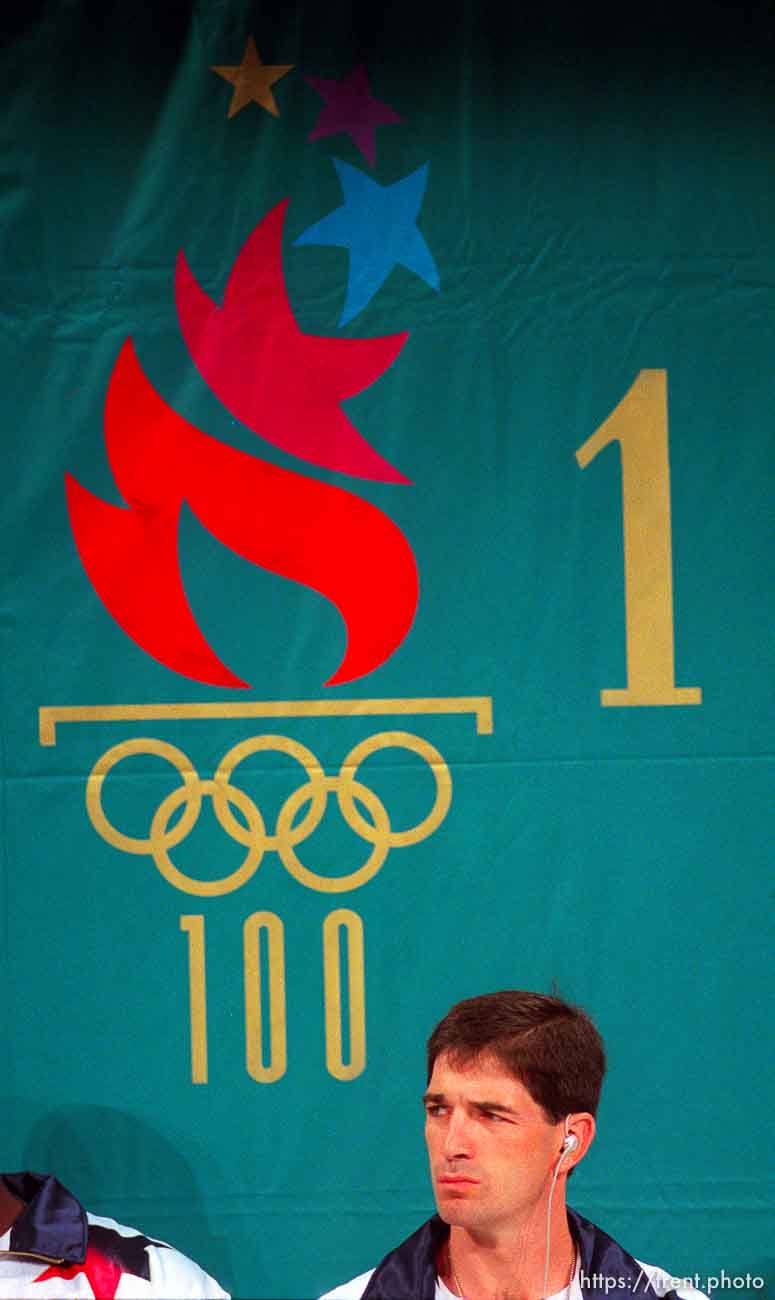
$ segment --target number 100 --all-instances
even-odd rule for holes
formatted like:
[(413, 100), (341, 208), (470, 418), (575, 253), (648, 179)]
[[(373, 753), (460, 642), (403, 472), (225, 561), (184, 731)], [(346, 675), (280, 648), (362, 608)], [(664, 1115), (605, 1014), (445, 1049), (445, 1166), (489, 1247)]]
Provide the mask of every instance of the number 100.
[[(246, 1070), (258, 1083), (274, 1083), (286, 1073), (287, 1062), (285, 946), (283, 921), (270, 911), (257, 911), (245, 920), (243, 928), (243, 948)], [(325, 1043), (326, 1068), (334, 1078), (348, 1082), (362, 1074), (366, 1064), (365, 978), (363, 926), (360, 916), (349, 909), (337, 909), (324, 918), (322, 930)], [(182, 915), (179, 928), (188, 935), (188, 970), (192, 1083), (207, 1084), (209, 1069), (208, 1044), (205, 921), (204, 915)], [(346, 967), (347, 1025), (343, 1024), (342, 967)], [(345, 1061), (344, 1040), (350, 1043)]]

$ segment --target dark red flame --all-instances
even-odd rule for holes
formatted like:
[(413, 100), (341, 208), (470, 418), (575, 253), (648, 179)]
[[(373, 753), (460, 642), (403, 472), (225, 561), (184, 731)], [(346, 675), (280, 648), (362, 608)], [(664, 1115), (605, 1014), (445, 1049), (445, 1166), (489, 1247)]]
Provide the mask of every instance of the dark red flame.
[(370, 446), (341, 409), (340, 403), (373, 383), (393, 362), (409, 336), (405, 333), (370, 339), (327, 338), (304, 334), (298, 327), (289, 305), (282, 269), (282, 233), (287, 200), (270, 211), (247, 240), (235, 262), (221, 308), (197, 285), (182, 249), (177, 262), (175, 293), (181, 330), (192, 357), (206, 383), (231, 413), (270, 443), (317, 465), (368, 479), (404, 483), (411, 482)]
[(247, 687), (220, 661), (200, 632), (183, 589), (178, 560), (178, 522), (183, 500), (218, 540), (248, 561), (317, 591), (336, 605), (347, 627), (345, 658), (326, 685), (345, 683), (373, 671), (398, 647), (412, 624), (418, 597), (418, 577), (413, 553), (404, 535), (383, 512), (347, 491), (280, 468), (226, 446), (179, 417), (152, 387), (139, 365), (131, 340), (127, 340), (116, 362), (105, 403), (105, 437), (111, 468), (128, 510), (103, 502), (67, 474), (66, 482), (71, 524), (81, 560), (97, 593), (115, 620), (145, 651), (174, 671), (209, 684), (227, 687)]

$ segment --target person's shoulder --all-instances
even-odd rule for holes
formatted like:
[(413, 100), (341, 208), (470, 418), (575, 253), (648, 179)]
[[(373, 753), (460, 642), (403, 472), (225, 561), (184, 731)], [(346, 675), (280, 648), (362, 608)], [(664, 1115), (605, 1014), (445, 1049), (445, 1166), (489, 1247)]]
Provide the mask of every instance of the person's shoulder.
[(667, 1270), (636, 1260), (639, 1266), (653, 1291), (660, 1297), (665, 1295), (669, 1292), (673, 1292), (682, 1300), (707, 1300), (706, 1295), (696, 1287), (691, 1277), (683, 1277), (671, 1274)]
[(321, 1296), (319, 1300), (359, 1300), (375, 1270), (371, 1269), (328, 1292)]
[(201, 1266), (168, 1243), (106, 1217), (94, 1215), (90, 1211), (87, 1215), (90, 1237), (90, 1244), (94, 1243), (101, 1252), (109, 1254), (126, 1277), (123, 1283), (123, 1293), (127, 1296), (149, 1296), (179, 1300), (229, 1300), (228, 1294)]

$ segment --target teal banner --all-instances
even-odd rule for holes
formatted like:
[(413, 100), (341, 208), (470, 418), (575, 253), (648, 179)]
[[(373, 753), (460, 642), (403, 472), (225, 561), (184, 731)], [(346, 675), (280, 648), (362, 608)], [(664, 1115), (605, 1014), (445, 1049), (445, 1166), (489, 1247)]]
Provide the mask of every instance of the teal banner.
[(772, 861), (773, 660), (770, 605), (775, 367), (772, 25), (764, 10), (711, 10), (691, 24), (662, 8), (607, 19), (585, 8), (267, 3), (97, 4), (57, 0), (10, 8), (3, 19), (2, 414), (5, 472), (2, 597), (2, 1003), (4, 1168), (53, 1171), (90, 1209), (177, 1245), (237, 1296), (303, 1300), (372, 1266), (433, 1211), (420, 1109), (427, 1033), (455, 1000), (502, 987), (555, 991), (590, 1011), (610, 1056), (596, 1142), (569, 1186), (570, 1202), (639, 1257), (681, 1275), (749, 1277), (737, 1290), (753, 1297), (766, 1270), (768, 1120), (773, 1107), (771, 942), (765, 922)]

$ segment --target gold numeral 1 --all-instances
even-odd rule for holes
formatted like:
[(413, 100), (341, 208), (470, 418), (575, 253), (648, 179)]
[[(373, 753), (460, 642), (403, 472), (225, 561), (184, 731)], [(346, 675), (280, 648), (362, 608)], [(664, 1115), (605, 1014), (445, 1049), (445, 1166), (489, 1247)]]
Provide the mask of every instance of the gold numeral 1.
[[(284, 932), (282, 920), (272, 912), (258, 911), (246, 919), (244, 926), (244, 965), (246, 1062), (248, 1073), (259, 1083), (273, 1083), (285, 1074), (287, 1064)], [(262, 1037), (261, 931), (266, 935), (267, 946), (269, 1022), (269, 1063), (265, 1065), (263, 1060)]]
[(699, 705), (702, 700), (701, 688), (675, 686), (670, 482), (668, 449), (667, 376), (665, 370), (642, 370), (616, 408), (574, 455), (583, 470), (604, 447), (617, 440), (621, 450), (627, 666), (627, 688), (601, 690), (601, 706)]
[[(363, 924), (359, 914), (347, 909), (336, 909), (324, 919), (323, 934), (326, 1063), (329, 1074), (345, 1082), (354, 1079), (363, 1072), (366, 1062), (365, 993)], [(343, 1060), (340, 929), (347, 933), (346, 956), (349, 1010), (349, 1065)]]
[(203, 915), (180, 915), (180, 931), (188, 933), (190, 1024), (191, 1058), (191, 1076), (193, 1084), (206, 1084), (208, 1079), (207, 1013), (205, 961), (205, 932)]

